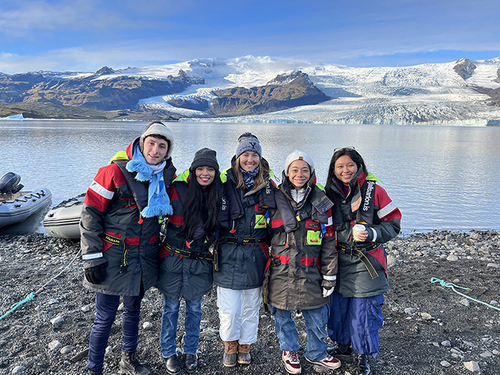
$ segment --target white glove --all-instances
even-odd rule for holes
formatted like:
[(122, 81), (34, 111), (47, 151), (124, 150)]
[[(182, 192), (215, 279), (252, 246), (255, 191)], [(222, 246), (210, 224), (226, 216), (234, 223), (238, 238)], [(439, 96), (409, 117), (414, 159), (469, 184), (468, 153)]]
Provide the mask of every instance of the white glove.
[(323, 275), (322, 290), (322, 297), (326, 297), (330, 296), (333, 292), (335, 288), (336, 284), (336, 280), (337, 276), (336, 275), (332, 276), (329, 276)]

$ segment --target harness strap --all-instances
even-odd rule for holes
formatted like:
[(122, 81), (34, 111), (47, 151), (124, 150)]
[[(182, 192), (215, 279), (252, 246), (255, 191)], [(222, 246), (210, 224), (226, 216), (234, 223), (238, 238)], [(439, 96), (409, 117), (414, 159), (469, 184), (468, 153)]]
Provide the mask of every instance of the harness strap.
[(264, 236), (265, 237), (252, 238), (236, 237), (232, 237), (226, 236), (220, 241), (223, 243), (242, 245), (250, 246), (264, 244), (267, 242), (267, 238)]
[(203, 259), (212, 261), (212, 259), (208, 253), (191, 251), (183, 249), (176, 248), (172, 250), (172, 247), (168, 243), (160, 247), (160, 258), (165, 257), (163, 256), (168, 256), (173, 253), (174, 256), (187, 258), (190, 259), (199, 260)]
[(337, 249), (344, 253), (349, 255), (353, 255), (357, 256), (359, 260), (363, 263), (371, 277), (373, 279), (377, 278), (379, 275), (365, 253), (376, 249), (381, 245), (377, 244), (373, 244), (365, 248), (347, 247), (340, 245), (337, 246)]

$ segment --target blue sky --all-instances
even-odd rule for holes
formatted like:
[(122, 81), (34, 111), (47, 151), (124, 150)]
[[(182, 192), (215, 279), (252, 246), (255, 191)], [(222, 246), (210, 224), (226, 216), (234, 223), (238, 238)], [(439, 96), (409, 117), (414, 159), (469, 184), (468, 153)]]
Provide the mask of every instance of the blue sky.
[(115, 69), (166, 64), (200, 58), (234, 58), (248, 55), (303, 60), (362, 67), (377, 66), (402, 66), (453, 61), (465, 57), (475, 60), (500, 57), (500, 0), (307, 0), (266, 0), (147, 0), (1, 0), (0, 5), (0, 72), (9, 74), (41, 70), (93, 72), (106, 65)]

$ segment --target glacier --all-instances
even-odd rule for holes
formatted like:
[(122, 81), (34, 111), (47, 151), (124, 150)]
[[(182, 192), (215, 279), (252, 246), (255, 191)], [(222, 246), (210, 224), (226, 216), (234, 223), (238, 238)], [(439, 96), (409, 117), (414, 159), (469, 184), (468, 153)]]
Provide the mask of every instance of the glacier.
[[(310, 80), (331, 99), (320, 104), (297, 107), (281, 111), (258, 115), (214, 118), (184, 118), (183, 121), (282, 123), (376, 124), (413, 125), (491, 126), (500, 124), (500, 107), (488, 105), (489, 95), (478, 93), (477, 88), (490, 89), (500, 89), (500, 58), (472, 61), (464, 59), (452, 62), (437, 64), (426, 64), (404, 67), (382, 67), (360, 68), (304, 61), (274, 59), (268, 56), (263, 57), (246, 56), (233, 59), (198, 59), (175, 64), (117, 70), (112, 75), (98, 77), (104, 79), (120, 75), (147, 77), (164, 80), (170, 75), (175, 75), (182, 69), (188, 76), (204, 78), (205, 84), (191, 86), (182, 93), (143, 99), (137, 104), (142, 107), (164, 109), (183, 116), (202, 116), (204, 112), (173, 107), (167, 101), (180, 98), (189, 100), (197, 97), (211, 102), (215, 96), (213, 90), (239, 86), (247, 88), (264, 85), (279, 75), (299, 70), (307, 74)], [(456, 66), (464, 60), (475, 68), (462, 77), (455, 71)]]

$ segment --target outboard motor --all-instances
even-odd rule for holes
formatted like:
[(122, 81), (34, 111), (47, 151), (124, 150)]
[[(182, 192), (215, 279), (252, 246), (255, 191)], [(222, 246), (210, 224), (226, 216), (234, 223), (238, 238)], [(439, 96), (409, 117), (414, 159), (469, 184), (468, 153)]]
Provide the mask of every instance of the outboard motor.
[(20, 183), (21, 178), (18, 174), (11, 172), (9, 172), (5, 174), (0, 178), (0, 194), (14, 194), (20, 191), (24, 186)]

